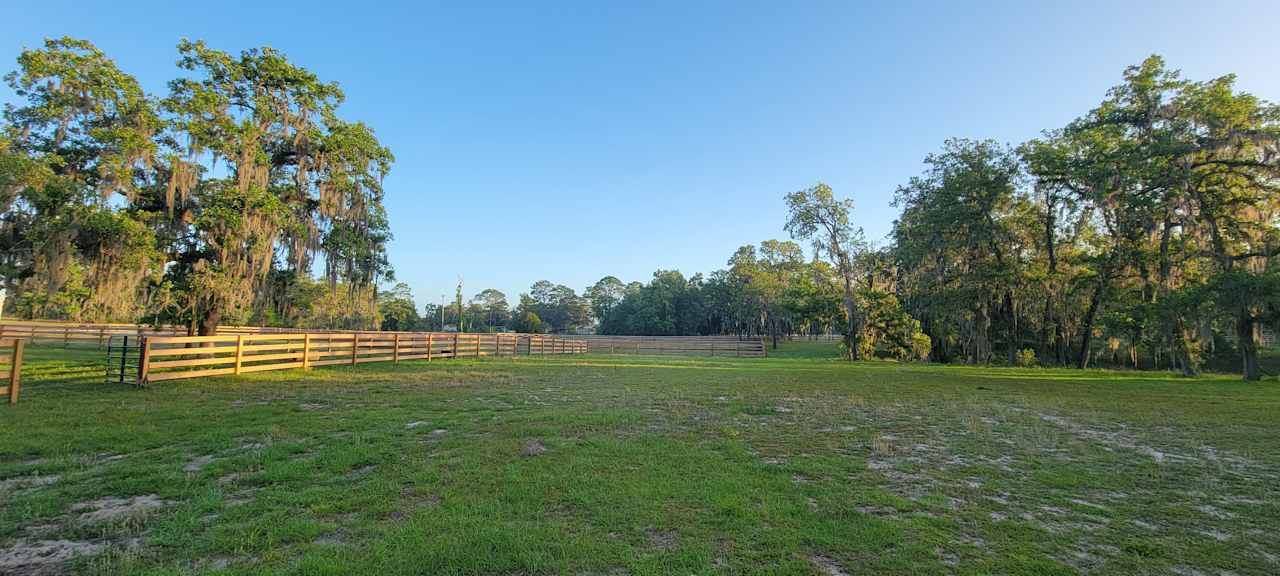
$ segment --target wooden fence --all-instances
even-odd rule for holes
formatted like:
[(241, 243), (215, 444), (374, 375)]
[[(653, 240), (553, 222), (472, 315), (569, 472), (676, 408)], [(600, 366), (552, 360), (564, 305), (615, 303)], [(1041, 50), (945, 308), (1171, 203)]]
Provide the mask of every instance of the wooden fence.
[(584, 339), (591, 353), (622, 354), (672, 355), (709, 356), (760, 357), (766, 356), (766, 347), (764, 341), (758, 338), (741, 339), (735, 336), (632, 336), (587, 335), (574, 337)]
[[(0, 338), (22, 338), (34, 343), (94, 344), (100, 348), (105, 346), (113, 336), (183, 336), (188, 333), (185, 326), (154, 326), (134, 324), (106, 323), (76, 323), (56, 321), (33, 321), (5, 320), (0, 322)], [(219, 326), (218, 334), (286, 334), (307, 332), (318, 333), (351, 334), (352, 330), (289, 328), (285, 327)], [(364, 334), (386, 334), (378, 331), (355, 331)]]
[(0, 397), (7, 396), (9, 405), (16, 404), (21, 387), (21, 375), (25, 340), (19, 339), (8, 339), (0, 341), (0, 366), (4, 367), (0, 372), (0, 383), (6, 384), (0, 387)]
[(184, 329), (169, 327), (158, 328), (140, 325), (126, 324), (87, 324), (44, 321), (16, 321), (6, 320), (0, 323), (0, 338), (19, 338), (34, 342), (59, 342), (65, 345), (91, 343), (100, 347), (106, 344), (112, 336), (177, 335), (185, 333)]
[(352, 365), (370, 362), (497, 356), (572, 354), (587, 352), (587, 344), (579, 339), (519, 334), (412, 333), (322, 333), (240, 334), (209, 336), (148, 336), (143, 339), (138, 366), (140, 383), (209, 376), (334, 365)]

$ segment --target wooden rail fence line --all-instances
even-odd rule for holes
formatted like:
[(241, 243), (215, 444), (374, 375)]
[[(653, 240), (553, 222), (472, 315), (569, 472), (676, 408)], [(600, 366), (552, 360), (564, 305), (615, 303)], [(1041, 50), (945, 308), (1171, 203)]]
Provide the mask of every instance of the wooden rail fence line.
[(148, 336), (143, 339), (138, 364), (138, 380), (140, 384), (169, 380), (298, 368), (307, 369), (330, 365), (352, 365), (371, 362), (498, 356), (577, 354), (587, 352), (587, 344), (580, 339), (516, 334), (411, 333), (306, 333), (281, 334), (237, 334), (210, 336)]
[(758, 338), (742, 339), (735, 336), (632, 336), (586, 335), (577, 337), (586, 341), (590, 352), (612, 354), (655, 355), (719, 356), (740, 357), (763, 357), (767, 355), (767, 349), (764, 341)]
[(10, 405), (17, 403), (21, 386), (21, 375), (25, 342), (21, 339), (5, 339), (0, 341), (0, 366), (8, 367), (0, 371), (0, 382), (5, 385), (0, 387), (0, 397), (7, 397)]
[[(75, 323), (52, 321), (22, 321), (6, 320), (0, 322), (0, 338), (22, 338), (32, 342), (60, 342), (66, 345), (74, 343), (93, 343), (102, 349), (112, 337), (127, 336), (134, 337), (149, 336), (184, 336), (187, 332), (186, 328), (181, 326), (163, 326), (157, 327), (133, 324), (109, 324)], [(279, 334), (308, 332), (315, 333), (333, 333), (350, 334), (354, 332), (367, 333), (385, 333), (383, 332), (343, 330), (240, 326), (220, 326), (218, 330), (220, 334)]]

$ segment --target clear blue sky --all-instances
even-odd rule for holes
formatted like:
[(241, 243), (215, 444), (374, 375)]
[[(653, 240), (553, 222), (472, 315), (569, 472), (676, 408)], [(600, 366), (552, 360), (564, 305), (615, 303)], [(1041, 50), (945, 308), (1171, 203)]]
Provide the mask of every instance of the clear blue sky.
[(539, 278), (582, 289), (604, 275), (644, 281), (658, 268), (695, 272), (719, 268), (738, 245), (785, 237), (783, 194), (824, 180), (856, 202), (856, 219), (874, 239), (886, 235), (896, 214), (889, 202), (895, 187), (921, 170), (921, 159), (949, 137), (991, 138), (1016, 144), (1078, 116), (1098, 103), (1126, 66), (1157, 52), (1194, 80), (1235, 72), (1243, 89), (1280, 101), (1279, 2), (1004, 2), (996, 3), (640, 2), (384, 3), (194, 3), (67, 2), (44, 0), (9, 5), (0, 58), (7, 72), (21, 48), (38, 46), (44, 37), (70, 35), (93, 40), (156, 95), (175, 74), (175, 44), (184, 36), (230, 51), (268, 44), (346, 90), (345, 118), (369, 123), (398, 158), (385, 187), (395, 240), (389, 251), (399, 279), (409, 283), (420, 303), (439, 300), (462, 275), (468, 296), (486, 287), (500, 288), (512, 299)]

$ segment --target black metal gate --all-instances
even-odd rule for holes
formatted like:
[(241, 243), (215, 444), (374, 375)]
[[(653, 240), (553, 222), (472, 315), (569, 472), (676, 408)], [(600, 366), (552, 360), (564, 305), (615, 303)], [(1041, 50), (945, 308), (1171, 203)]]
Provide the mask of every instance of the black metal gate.
[(107, 345), (105, 374), (107, 384), (130, 384), (139, 387), (140, 362), (143, 339), (145, 337), (124, 335), (126, 336), (111, 336)]

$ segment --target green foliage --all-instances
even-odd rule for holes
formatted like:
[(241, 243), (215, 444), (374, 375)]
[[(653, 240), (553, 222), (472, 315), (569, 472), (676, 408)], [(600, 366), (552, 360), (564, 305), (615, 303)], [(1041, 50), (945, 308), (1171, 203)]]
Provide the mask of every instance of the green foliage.
[(391, 289), (380, 293), (378, 297), (378, 308), (381, 319), (380, 329), (390, 331), (413, 331), (418, 329), (421, 320), (409, 286), (404, 283), (398, 283)]
[(362, 310), (374, 305), (372, 286), (392, 278), (384, 247), (390, 238), (381, 185), (394, 159), (366, 125), (344, 121), (336, 114), (343, 93), (270, 48), (246, 50), (237, 57), (185, 39), (178, 46), (180, 69), (189, 75), (171, 80), (169, 96), (160, 100), (147, 96), (137, 82), (88, 41), (62, 37), (19, 55), (17, 70), (5, 77), (18, 102), (6, 108), (0, 143), (0, 245), (6, 255), (0, 262), (6, 287), (19, 295), (12, 301), (24, 315), (94, 321), (131, 321), (146, 317), (212, 332), (221, 320), (297, 321), (299, 306), (286, 299), (297, 278), (309, 277), (316, 254), (321, 253), (329, 285), (350, 284), (349, 294), (360, 294)]

